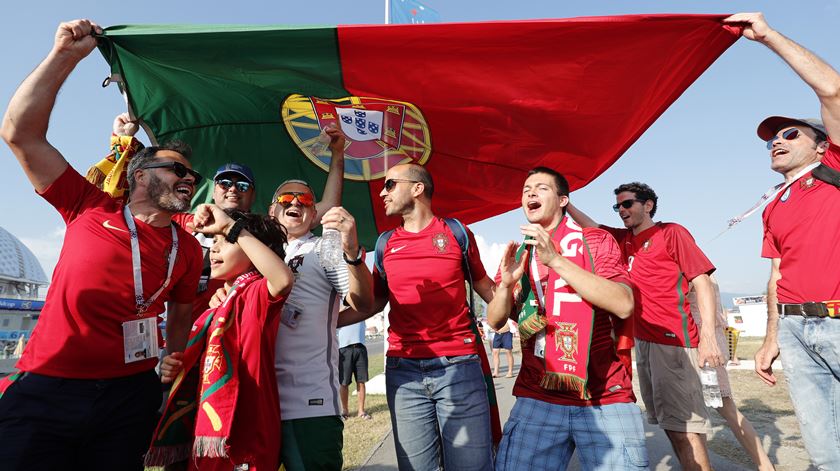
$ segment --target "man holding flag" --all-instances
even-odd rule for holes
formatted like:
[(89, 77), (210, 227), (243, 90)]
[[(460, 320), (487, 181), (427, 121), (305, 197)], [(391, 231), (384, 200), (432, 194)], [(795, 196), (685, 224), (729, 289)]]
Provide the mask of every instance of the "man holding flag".
[(771, 159), (770, 168), (784, 176), (784, 181), (763, 213), (764, 235), (761, 256), (771, 259), (771, 274), (767, 290), (768, 315), (765, 341), (755, 356), (755, 371), (768, 385), (773, 386), (777, 380), (772, 368), (773, 361), (780, 355), (805, 444), (814, 465), (819, 469), (840, 469), (840, 428), (837, 423), (840, 412), (840, 300), (840, 276), (836, 273), (840, 260), (837, 238), (840, 227), (840, 151), (836, 144), (840, 136), (840, 74), (813, 53), (771, 28), (760, 13), (740, 13), (727, 18), (724, 22), (744, 25), (744, 37), (763, 44), (781, 57), (818, 96), (822, 120), (772, 116), (761, 122), (757, 130), (758, 136), (767, 143)]
[(566, 215), (569, 189), (566, 179), (553, 169), (538, 167), (530, 171), (523, 187), (522, 206), (529, 224), (520, 227), (526, 241), (519, 248), (511, 241), (501, 261), (496, 294), (487, 309), (489, 326), (497, 329), (505, 325), (509, 317), (517, 319), (523, 345), (521, 370), (513, 390), (517, 399), (509, 417), (496, 461), (496, 470), (566, 469), (573, 452), (577, 449), (583, 469), (637, 470), (647, 469), (648, 461), (641, 414), (632, 389), (630, 367), (617, 354), (620, 343), (628, 340), (620, 321), (630, 318), (634, 308), (634, 295), (616, 242), (606, 231), (596, 228), (582, 229)]

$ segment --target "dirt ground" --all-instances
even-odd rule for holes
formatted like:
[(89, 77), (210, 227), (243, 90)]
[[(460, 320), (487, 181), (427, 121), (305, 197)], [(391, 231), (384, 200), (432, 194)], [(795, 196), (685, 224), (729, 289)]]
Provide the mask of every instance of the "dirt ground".
[[(801, 437), (797, 420), (792, 406), (783, 372), (775, 371), (779, 383), (773, 387), (766, 386), (752, 370), (735, 370), (729, 369), (729, 374), (735, 402), (742, 414), (750, 421), (760, 437), (771, 460), (779, 471), (797, 471), (816, 470), (811, 465)], [(744, 451), (722, 417), (716, 411), (710, 411), (712, 424), (712, 433), (708, 438), (708, 448), (715, 453), (743, 466), (755, 469), (748, 454)], [(737, 354), (742, 360), (751, 359), (760, 342), (749, 342), (742, 351), (740, 345)], [(634, 377), (634, 382), (639, 406), (644, 409), (637, 383)]]

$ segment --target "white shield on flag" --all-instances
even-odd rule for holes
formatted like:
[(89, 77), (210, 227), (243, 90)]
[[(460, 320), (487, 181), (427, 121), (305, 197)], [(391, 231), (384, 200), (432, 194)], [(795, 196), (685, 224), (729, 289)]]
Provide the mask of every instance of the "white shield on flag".
[(338, 115), (342, 130), (347, 138), (356, 141), (368, 141), (377, 139), (381, 139), (382, 132), (383, 112), (381, 111), (366, 110), (353, 108), (341, 108), (335, 107), (336, 111)]

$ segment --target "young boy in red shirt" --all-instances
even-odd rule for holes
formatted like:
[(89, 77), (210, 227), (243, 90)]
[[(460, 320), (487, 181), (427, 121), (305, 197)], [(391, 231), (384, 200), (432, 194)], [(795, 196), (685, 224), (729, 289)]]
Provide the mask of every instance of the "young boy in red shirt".
[(167, 405), (146, 458), (146, 464), (159, 466), (189, 458), (192, 466), (202, 470), (224, 469), (275, 470), (279, 467), (280, 443), (280, 414), (274, 366), (275, 339), (282, 306), (293, 285), (293, 274), (283, 261), (286, 230), (272, 218), (232, 210), (227, 212), (214, 205), (201, 205), (195, 215), (196, 230), (216, 237), (210, 252), (211, 278), (225, 280), (226, 298), (218, 307), (209, 309), (194, 323), (185, 352), (168, 354), (160, 364), (163, 383), (174, 382)]

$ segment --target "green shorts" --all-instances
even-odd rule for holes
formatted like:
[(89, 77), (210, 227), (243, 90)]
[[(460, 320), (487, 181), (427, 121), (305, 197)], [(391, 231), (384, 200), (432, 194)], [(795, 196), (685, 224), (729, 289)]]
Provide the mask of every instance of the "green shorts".
[(286, 471), (327, 470), (341, 471), (343, 463), (342, 449), (343, 445), (343, 432), (344, 424), (339, 416), (325, 416), (281, 421), (282, 439), (281, 462)]

